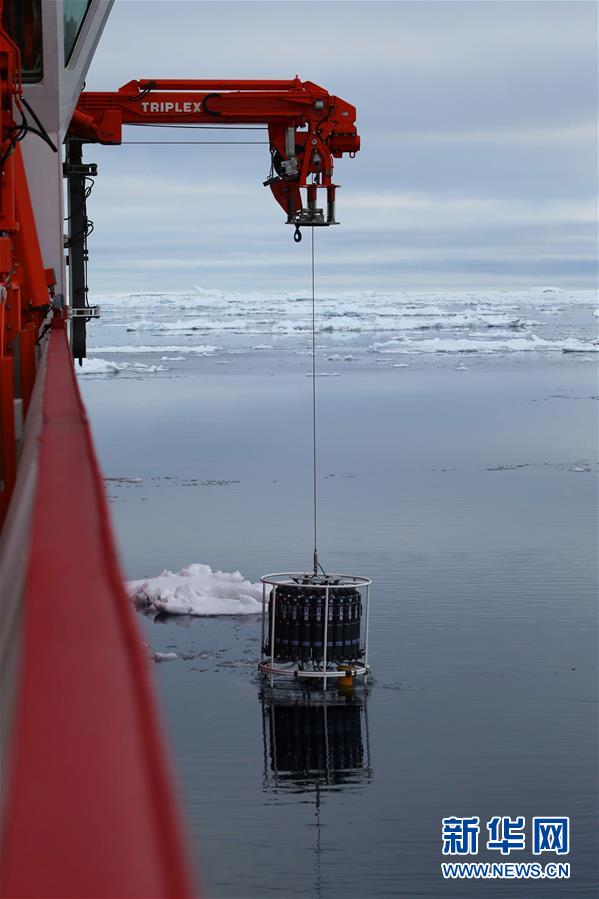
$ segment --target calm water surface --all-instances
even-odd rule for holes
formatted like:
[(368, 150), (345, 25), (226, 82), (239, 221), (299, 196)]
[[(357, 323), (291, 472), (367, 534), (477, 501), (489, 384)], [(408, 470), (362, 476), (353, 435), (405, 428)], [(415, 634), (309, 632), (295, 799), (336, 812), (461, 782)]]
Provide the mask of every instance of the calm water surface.
[[(402, 368), (344, 367), (342, 377), (319, 379), (320, 548), (326, 568), (371, 576), (374, 581), (371, 638), (372, 683), (347, 699), (334, 689), (306, 700), (283, 689), (269, 691), (256, 676), (260, 622), (250, 619), (138, 618), (151, 651), (177, 651), (178, 660), (153, 666), (201, 882), (210, 897), (356, 897), (595, 897), (597, 893), (597, 608), (596, 381), (588, 361), (512, 359), (479, 361), (458, 372), (455, 361)], [(107, 482), (126, 575), (135, 579), (200, 561), (256, 580), (266, 572), (309, 567), (311, 550), (310, 381), (275, 354), (255, 356), (221, 368), (208, 358), (191, 361), (184, 376), (82, 381), (103, 468), (111, 478), (142, 478), (142, 483)], [(571, 881), (444, 882), (441, 877), (441, 818), (478, 815), (483, 823), (495, 815), (572, 816)], [(322, 753), (325, 715), (329, 741), (327, 758)], [(508, 861), (533, 861), (528, 848)], [(507, 860), (483, 850), (477, 859)]]

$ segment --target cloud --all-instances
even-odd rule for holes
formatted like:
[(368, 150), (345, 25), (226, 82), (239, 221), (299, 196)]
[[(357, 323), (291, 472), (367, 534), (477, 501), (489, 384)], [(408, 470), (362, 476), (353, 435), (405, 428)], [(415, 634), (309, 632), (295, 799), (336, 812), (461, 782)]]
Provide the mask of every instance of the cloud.
[[(334, 174), (343, 186), (337, 199), (342, 226), (319, 232), (317, 240), (319, 275), (323, 282), (355, 287), (408, 285), (511, 286), (549, 281), (565, 286), (593, 286), (597, 274), (593, 261), (597, 216), (597, 26), (594, 5), (582, 2), (317, 2), (144, 2), (125, 0), (115, 5), (88, 78), (88, 89), (113, 89), (136, 77), (291, 77), (297, 72), (356, 104), (363, 148), (355, 160), (339, 160)], [(120, 289), (186, 287), (199, 280), (208, 286), (257, 289), (267, 281), (285, 290), (288, 281), (302, 283), (308, 276), (306, 246), (294, 247), (282, 211), (261, 184), (270, 165), (267, 146), (173, 146), (88, 147), (86, 157), (98, 161), (101, 172), (88, 209), (97, 226), (91, 241), (90, 278), (98, 290)], [(217, 139), (222, 133), (130, 128), (127, 140)], [(290, 15), (308, 24), (301, 40), (289, 40)]]

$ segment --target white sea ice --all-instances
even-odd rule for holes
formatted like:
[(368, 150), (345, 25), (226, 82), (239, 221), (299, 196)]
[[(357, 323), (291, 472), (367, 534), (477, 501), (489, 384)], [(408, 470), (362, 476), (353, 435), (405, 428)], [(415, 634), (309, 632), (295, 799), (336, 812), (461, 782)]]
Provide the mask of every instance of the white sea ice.
[(165, 652), (167, 653), (159, 652), (155, 652), (152, 657), (154, 661), (159, 662), (171, 661), (178, 658), (178, 654), (173, 652)]
[(108, 476), (103, 479), (107, 482), (113, 482), (119, 484), (142, 484), (144, 479), (140, 477), (114, 476)]
[(481, 339), (478, 334), (463, 338), (431, 338), (407, 341), (396, 339), (372, 344), (372, 350), (377, 353), (388, 354), (442, 353), (470, 353), (493, 354), (513, 352), (542, 351), (553, 351), (569, 353), (599, 352), (599, 344), (583, 341), (576, 338), (567, 338), (560, 340), (550, 340), (531, 334), (526, 337), (510, 338), (499, 337), (492, 340)]
[(85, 358), (82, 367), (76, 366), (77, 373), (81, 375), (102, 374), (115, 374), (128, 368), (128, 363), (119, 363), (110, 361), (103, 359), (95, 359)]
[(209, 345), (183, 346), (179, 345), (112, 345), (108, 346), (90, 346), (88, 351), (94, 353), (142, 354), (157, 353), (195, 354), (196, 355), (211, 355), (217, 351), (218, 347)]
[[(452, 291), (325, 291), (319, 298), (317, 322), (319, 352), (339, 366), (356, 344), (362, 351), (366, 336), (372, 333), (372, 351), (385, 353), (446, 354), (480, 353), (502, 355), (532, 351), (542, 354), (596, 352), (588, 326), (591, 315), (599, 319), (595, 292), (588, 290), (567, 290), (542, 285), (520, 290)], [(278, 338), (273, 349), (304, 355), (310, 332), (309, 298), (299, 296), (294, 292), (231, 292), (199, 288), (180, 292), (155, 292), (114, 295), (98, 298), (107, 313), (103, 323), (113, 329), (102, 342), (111, 346), (90, 347), (90, 356), (104, 359), (104, 370), (95, 372), (99, 376), (118, 372), (121, 359), (131, 363), (134, 354), (158, 353), (160, 357), (216, 356), (219, 362), (224, 363), (230, 353), (271, 350), (272, 334)], [(571, 314), (579, 306), (585, 314), (571, 321)], [(220, 346), (204, 345), (204, 341), (216, 340), (218, 335)], [(231, 334), (241, 335), (241, 341), (230, 342)], [(126, 326), (134, 333), (123, 338)], [(388, 337), (395, 341), (383, 344)]]
[(249, 582), (238, 572), (228, 573), (220, 571), (212, 571), (210, 566), (202, 564), (192, 564), (175, 573), (165, 570), (155, 577), (144, 580), (130, 581), (125, 587), (133, 600), (140, 606), (175, 615), (209, 616), (255, 614), (261, 610), (262, 584)]
[(578, 353), (599, 352), (599, 341), (595, 341), (590, 343), (573, 338), (568, 338), (562, 342), (562, 349), (564, 353)]
[(137, 362), (133, 363), (125, 362), (120, 363), (99, 358), (87, 358), (83, 360), (83, 366), (76, 368), (77, 373), (82, 376), (89, 375), (116, 375), (121, 372), (126, 371), (141, 373), (150, 373), (163, 372), (168, 370), (165, 366), (152, 364), (146, 364)]

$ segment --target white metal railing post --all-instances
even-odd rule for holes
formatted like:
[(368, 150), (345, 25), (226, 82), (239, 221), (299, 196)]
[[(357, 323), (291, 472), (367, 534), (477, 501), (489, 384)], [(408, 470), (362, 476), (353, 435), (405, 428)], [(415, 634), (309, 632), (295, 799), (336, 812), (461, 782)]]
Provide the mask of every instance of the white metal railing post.
[[(272, 596), (272, 616), (270, 638), (270, 648), (271, 652), (270, 659), (270, 663), (271, 669), (274, 668), (275, 644), (274, 639), (275, 631), (276, 609), (276, 603), (277, 587), (273, 585)], [(272, 679), (272, 670), (271, 672), (271, 681)]]
[(329, 586), (328, 583), (325, 587), (325, 598), (324, 621), (323, 648), (323, 686), (326, 690), (327, 680), (326, 673), (327, 659), (328, 620), (329, 596)]
[[(370, 594), (370, 584), (366, 584), (366, 602), (365, 631), (364, 654), (364, 666), (367, 670), (368, 666), (368, 650), (369, 628), (369, 616)], [(366, 677), (367, 671), (365, 675)]]
[(263, 663), (265, 652), (265, 619), (266, 597), (266, 584), (264, 581), (262, 584), (262, 608), (261, 631), (261, 644), (260, 659)]
[(329, 735), (328, 728), (327, 705), (326, 699), (323, 704), (323, 721), (325, 744), (326, 768), (326, 780), (328, 786), (330, 783), (330, 756)]

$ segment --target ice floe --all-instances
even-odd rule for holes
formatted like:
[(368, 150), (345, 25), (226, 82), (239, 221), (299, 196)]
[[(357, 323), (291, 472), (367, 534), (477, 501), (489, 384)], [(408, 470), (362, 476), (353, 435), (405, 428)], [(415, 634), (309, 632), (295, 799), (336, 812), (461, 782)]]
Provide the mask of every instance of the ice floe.
[(142, 373), (147, 374), (159, 372), (164, 372), (168, 370), (165, 366), (152, 364), (147, 364), (136, 362), (116, 362), (107, 360), (100, 358), (87, 358), (83, 360), (83, 366), (76, 368), (77, 373), (82, 376), (90, 375), (115, 375), (127, 371), (135, 373)]
[(599, 352), (599, 340), (591, 342), (586, 342), (573, 338), (564, 339), (562, 346), (563, 353), (580, 353)]
[(461, 338), (427, 338), (416, 340), (408, 340), (400, 338), (372, 344), (371, 349), (375, 352), (385, 354), (452, 353), (478, 353), (483, 354), (528, 352), (540, 350), (562, 352), (583, 353), (599, 351), (599, 343), (588, 342), (573, 338), (566, 338), (560, 341), (553, 341), (530, 334), (524, 337), (485, 339), (477, 335)]
[(143, 483), (143, 478), (139, 477), (118, 476), (107, 476), (103, 479), (107, 482), (118, 484), (132, 484), (139, 485)]
[(192, 564), (174, 573), (166, 569), (155, 577), (143, 580), (130, 581), (126, 586), (131, 597), (138, 606), (164, 613), (176, 615), (209, 616), (255, 614), (261, 610), (262, 584), (249, 582), (238, 572), (228, 573), (220, 571), (213, 571), (210, 566), (202, 564)]
[(192, 345), (188, 346), (174, 345), (130, 345), (123, 345), (93, 346), (88, 347), (88, 352), (93, 353), (126, 354), (142, 354), (165, 353), (207, 355), (213, 355), (219, 348), (212, 345)]
[(77, 366), (76, 370), (79, 375), (106, 374), (116, 374), (121, 371), (125, 370), (130, 367), (128, 362), (119, 363), (99, 358), (95, 359), (87, 358), (83, 360), (83, 366)]

